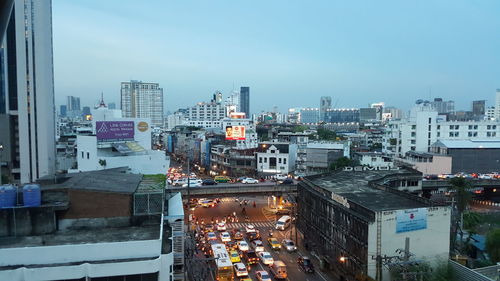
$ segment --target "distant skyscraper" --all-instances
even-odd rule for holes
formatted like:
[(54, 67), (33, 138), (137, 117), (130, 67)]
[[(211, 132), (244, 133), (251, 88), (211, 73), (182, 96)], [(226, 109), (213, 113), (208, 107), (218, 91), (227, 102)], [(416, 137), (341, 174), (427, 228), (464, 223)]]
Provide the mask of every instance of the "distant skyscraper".
[(90, 115), (91, 113), (90, 107), (86, 106), (85, 105), (82, 109), (82, 114), (83, 116)]
[(455, 111), (455, 106), (454, 101), (443, 101), (443, 99), (441, 98), (435, 98), (433, 102), (431, 102), (432, 107), (434, 107), (437, 111), (439, 114), (454, 113)]
[(0, 64), (5, 66), (0, 69), (0, 87), (7, 89), (0, 92), (0, 100), (4, 101), (0, 110), (0, 141), (3, 145), (3, 151), (0, 155), (0, 163), (7, 163), (6, 169), (2, 169), (3, 174), (17, 182), (24, 183), (33, 182), (43, 176), (53, 175), (55, 171), (55, 113), (53, 75), (52, 28), (51, 1), (25, 0), (13, 0), (13, 10), (6, 4), (10, 1), (2, 1), (0, 17), (2, 25), (2, 41)]
[(60, 117), (66, 117), (67, 115), (67, 105), (60, 105), (60, 111), (59, 113)]
[(112, 102), (108, 104), (108, 109), (112, 110), (116, 109), (116, 103)]
[(250, 97), (249, 99), (250, 92), (249, 87), (241, 87), (240, 90), (240, 110), (241, 112), (245, 112), (246, 116), (246, 118), (250, 118)]
[(159, 87), (159, 83), (144, 83), (141, 81), (132, 80), (129, 82), (121, 82), (121, 106), (123, 117), (140, 118), (151, 118), (152, 125), (159, 126), (163, 126), (163, 89)]
[(472, 111), (474, 116), (481, 116), (485, 115), (486, 108), (485, 104), (485, 100), (478, 100), (472, 102)]
[(67, 110), (70, 111), (80, 111), (81, 107), (80, 106), (80, 98), (78, 97), (71, 96), (67, 96)]
[(319, 116), (320, 122), (325, 122), (326, 120), (326, 112), (330, 109), (331, 109), (332, 98), (329, 96), (322, 96), (320, 99), (320, 112)]

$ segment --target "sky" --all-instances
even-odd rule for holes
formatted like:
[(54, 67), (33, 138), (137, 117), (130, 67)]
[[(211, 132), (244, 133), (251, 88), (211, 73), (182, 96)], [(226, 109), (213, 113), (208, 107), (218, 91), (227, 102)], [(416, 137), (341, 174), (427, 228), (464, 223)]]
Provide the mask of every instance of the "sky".
[(470, 110), (472, 100), (486, 99), (488, 105), (493, 105), (495, 92), (500, 85), (500, 0), (443, 0), (433, 1), (411, 0), (304, 1), (282, 0), (223, 1), (107, 0), (53, 0), (53, 32), (56, 105), (64, 104), (66, 95), (80, 96), (82, 105), (96, 105), (102, 91), (106, 102), (116, 102), (119, 107), (120, 95), (120, 82), (133, 79), (148, 82), (158, 82), (164, 91), (165, 111), (173, 111), (191, 106), (200, 101), (209, 101), (213, 93), (219, 89), (225, 96), (242, 86), (250, 86), (251, 113), (270, 111), (275, 105), (281, 113), (292, 107), (319, 107), (320, 96), (332, 96), (334, 107), (365, 107), (370, 103), (381, 102), (407, 110), (419, 99), (441, 98), (455, 100), (457, 109)]

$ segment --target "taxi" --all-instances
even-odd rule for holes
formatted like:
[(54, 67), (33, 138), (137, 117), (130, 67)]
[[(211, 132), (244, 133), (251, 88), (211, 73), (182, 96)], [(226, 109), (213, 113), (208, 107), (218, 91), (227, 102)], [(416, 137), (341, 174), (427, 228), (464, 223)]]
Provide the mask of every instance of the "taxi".
[(281, 249), (281, 244), (279, 242), (276, 238), (268, 238), (268, 242), (270, 246), (273, 250), (277, 250)]
[(237, 251), (230, 251), (229, 253), (230, 259), (232, 263), (237, 263), (241, 262), (240, 256)]

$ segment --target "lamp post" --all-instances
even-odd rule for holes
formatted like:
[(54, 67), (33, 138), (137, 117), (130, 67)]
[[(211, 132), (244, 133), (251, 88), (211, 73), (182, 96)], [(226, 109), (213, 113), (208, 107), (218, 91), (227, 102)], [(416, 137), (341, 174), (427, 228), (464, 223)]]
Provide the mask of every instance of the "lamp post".
[(4, 146), (1, 142), (0, 145), (0, 185), (2, 185), (2, 155), (4, 154), (2, 154), (4, 147)]

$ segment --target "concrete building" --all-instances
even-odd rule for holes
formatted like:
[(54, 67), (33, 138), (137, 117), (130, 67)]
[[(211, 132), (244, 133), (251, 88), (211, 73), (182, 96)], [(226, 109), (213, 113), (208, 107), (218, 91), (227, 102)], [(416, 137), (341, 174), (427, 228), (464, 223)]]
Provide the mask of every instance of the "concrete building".
[(431, 152), (441, 155), (451, 157), (451, 173), (458, 173), (462, 172), (469, 173), (488, 173), (500, 171), (500, 140), (498, 138), (490, 140), (440, 140), (434, 143), (431, 147)]
[(306, 166), (306, 174), (309, 175), (315, 174), (322, 173), (329, 171), (330, 165), (338, 159), (342, 157), (350, 157), (350, 142), (334, 142), (322, 141), (320, 142), (308, 142), (306, 149), (306, 158), (305, 162)]
[(335, 108), (333, 109), (328, 109), (325, 114), (325, 118), (324, 122), (329, 123), (346, 123), (359, 122), (360, 120), (360, 110), (355, 108)]
[(364, 122), (376, 120), (378, 119), (377, 110), (377, 108), (360, 108), (359, 111), (359, 120), (360, 122)]
[(377, 167), (377, 168), (381, 167), (390, 168), (394, 167), (394, 163), (391, 158), (381, 153), (373, 152), (357, 152), (353, 154), (353, 160), (357, 160), (361, 166)]
[(240, 107), (239, 111), (245, 113), (245, 116), (246, 118), (250, 118), (251, 117), (250, 112), (250, 88), (248, 87), (241, 87), (240, 90)]
[(492, 107), (488, 107), (486, 111), (486, 118), (484, 119), (489, 120), (497, 120), (495, 116), (496, 110), (495, 112), (495, 108), (494, 106)]
[(426, 152), (409, 151), (402, 157), (393, 158), (395, 163), (400, 166), (406, 166), (414, 169), (420, 172), (425, 176), (429, 175), (452, 174), (452, 157), (447, 155), (443, 155), (434, 153)]
[(158, 83), (143, 83), (142, 81), (132, 80), (129, 82), (121, 82), (121, 109), (125, 118), (150, 118), (153, 125), (158, 127), (163, 126), (163, 101), (164, 97), (162, 88), (160, 88)]
[(257, 149), (256, 156), (257, 161), (256, 165), (257, 169), (257, 173), (263, 175), (284, 174), (288, 174), (294, 171), (296, 158), (297, 154), (297, 147), (295, 144), (275, 142), (262, 142)]
[(183, 238), (178, 239), (178, 233), (182, 232), (183, 210), (181, 196), (168, 196), (164, 209), (163, 189), (145, 179), (140, 175), (125, 174), (123, 169), (67, 174), (63, 183), (46, 185), (42, 182), (42, 201), (40, 206), (27, 208), (23, 207), (1, 209), (1, 237), (10, 241), (0, 245), (0, 280), (20, 281), (33, 280), (150, 280), (158, 281), (183, 280), (183, 264), (175, 263), (178, 258), (179, 243), (183, 254)]
[(65, 105), (60, 105), (60, 107), (59, 116), (64, 118), (65, 117), (67, 116), (67, 106)]
[(433, 108), (440, 114), (454, 113), (455, 111), (455, 105), (454, 101), (443, 101), (443, 99), (441, 98), (435, 98), (434, 101), (433, 101), (430, 103)]
[(385, 107), (383, 111), (384, 114), (390, 114), (390, 118), (388, 115), (386, 119), (393, 120), (402, 119), (403, 117), (403, 113), (401, 109), (393, 107)]
[(55, 174), (55, 113), (53, 75), (52, 20), (51, 1), (16, 0), (14, 1), (5, 1), (1, 11), (2, 23), (6, 24), (2, 32), (2, 46), (0, 50), (0, 89), (0, 127), (2, 131), (0, 135), (0, 143), (4, 146), (0, 155), (0, 173), (8, 177), (10, 181), (23, 183), (32, 182), (41, 177)]
[(298, 186), (298, 210), (297, 225), (300, 235), (324, 265), (327, 270), (332, 271), (342, 280), (362, 280), (363, 276), (379, 280), (391, 280), (387, 268), (380, 257), (397, 255), (396, 249), (404, 249), (407, 244), (413, 260), (423, 260), (433, 266), (449, 258), (451, 207), (435, 205), (431, 202), (403, 191), (419, 192), (421, 174), (413, 170), (401, 169), (373, 170), (367, 167), (346, 167), (346, 169), (327, 174), (306, 177)]
[(332, 105), (332, 98), (329, 96), (322, 96), (320, 99), (319, 118), (319, 122), (326, 122), (326, 114), (327, 110), (331, 109)]
[(411, 110), (409, 118), (402, 120), (389, 121), (386, 126), (386, 129), (382, 145), (382, 151), (385, 153), (398, 156), (404, 156), (406, 152), (410, 151), (429, 152), (430, 145), (439, 140), (464, 140), (493, 139), (500, 135), (500, 122), (490, 120), (476, 121), (446, 121), (446, 117), (439, 114), (433, 107), (426, 104), (419, 104)]
[(299, 112), (299, 123), (306, 124), (316, 124), (320, 122), (320, 109), (316, 108), (301, 108)]
[(188, 108), (186, 116), (186, 121), (200, 122), (209, 121), (208, 123), (215, 121), (219, 121), (227, 116), (225, 107), (223, 104), (214, 102), (199, 102), (195, 106)]
[(486, 101), (484, 100), (478, 100), (472, 102), (472, 112), (474, 116), (476, 116), (483, 117), (486, 113), (486, 104), (485, 106)]

